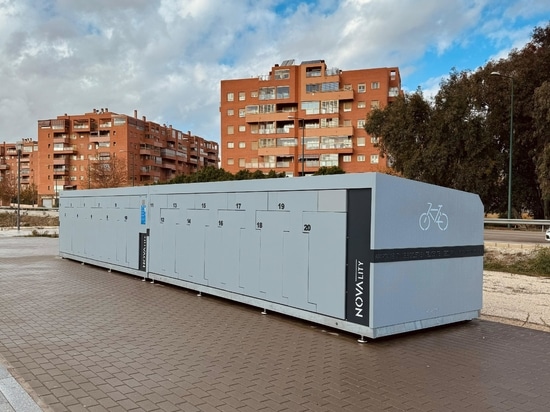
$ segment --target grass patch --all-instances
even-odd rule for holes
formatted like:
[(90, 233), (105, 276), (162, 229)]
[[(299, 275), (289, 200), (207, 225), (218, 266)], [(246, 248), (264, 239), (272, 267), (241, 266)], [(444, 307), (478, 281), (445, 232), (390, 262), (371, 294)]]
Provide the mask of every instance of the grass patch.
[(516, 252), (506, 253), (502, 253), (498, 251), (490, 250), (486, 251), (484, 257), (484, 269), (492, 271), (505, 272), (525, 275), (545, 277), (550, 277), (550, 248), (544, 247), (539, 247), (528, 253)]
[[(59, 226), (59, 217), (55, 216), (43, 215), (42, 216), (32, 215), (22, 210), (20, 214), (20, 226), (23, 227), (50, 226)], [(17, 216), (16, 212), (0, 212), (0, 227), (15, 227), (17, 224)]]
[(30, 237), (44, 237), (57, 238), (59, 237), (58, 233), (49, 233), (47, 230), (42, 232), (36, 229), (35, 229), (27, 236)]

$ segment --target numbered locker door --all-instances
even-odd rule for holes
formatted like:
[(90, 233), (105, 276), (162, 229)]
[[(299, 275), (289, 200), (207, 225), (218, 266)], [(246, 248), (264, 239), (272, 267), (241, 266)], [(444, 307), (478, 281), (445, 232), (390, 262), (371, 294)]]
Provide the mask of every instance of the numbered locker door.
[(164, 208), (160, 210), (160, 218), (158, 228), (158, 233), (160, 236), (156, 237), (156, 242), (160, 244), (160, 250), (156, 249), (158, 253), (154, 256), (150, 256), (150, 262), (149, 271), (161, 274), (170, 277), (175, 277), (176, 263), (176, 234), (178, 231), (178, 227), (181, 223), (177, 217), (181, 217), (181, 213), (179, 209), (169, 208)]
[[(229, 276), (225, 284), (229, 290), (256, 297), (260, 296), (259, 291), (260, 243), (260, 232), (256, 228), (256, 210), (267, 210), (267, 192), (236, 192), (228, 194), (227, 211), (232, 217), (227, 237), (224, 232), (222, 248), (224, 255), (223, 261), (233, 268), (236, 264), (236, 271)], [(224, 223), (224, 228), (228, 227)]]
[(287, 211), (257, 211), (256, 226), (261, 233), (260, 238), (260, 265), (259, 278), (260, 296), (269, 301), (275, 302), (283, 304), (287, 304), (288, 300), (283, 293), (283, 266), (284, 242), (285, 232), (289, 232), (290, 220), (290, 213)]

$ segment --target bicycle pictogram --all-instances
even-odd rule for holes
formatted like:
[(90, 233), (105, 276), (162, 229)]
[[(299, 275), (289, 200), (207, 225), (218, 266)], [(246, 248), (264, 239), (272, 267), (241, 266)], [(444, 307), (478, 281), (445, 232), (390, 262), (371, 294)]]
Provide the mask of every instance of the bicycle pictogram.
[(419, 220), (419, 224), (420, 228), (424, 231), (428, 230), (430, 226), (432, 221), (437, 224), (441, 231), (445, 231), (448, 226), (448, 216), (441, 211), (443, 205), (438, 205), (438, 207), (432, 208), (433, 204), (428, 202), (428, 210), (420, 215)]

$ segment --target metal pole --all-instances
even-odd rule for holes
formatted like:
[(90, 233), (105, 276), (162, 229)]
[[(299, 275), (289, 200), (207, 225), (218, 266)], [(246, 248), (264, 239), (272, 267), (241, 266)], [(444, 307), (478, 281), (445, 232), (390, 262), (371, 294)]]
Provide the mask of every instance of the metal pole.
[(513, 127), (514, 105), (514, 84), (513, 79), (510, 75), (511, 85), (511, 96), (510, 119), (510, 127), (509, 160), (508, 193), (508, 219), (511, 219), (512, 199), (512, 164), (513, 142)]
[(305, 119), (302, 119), (302, 176), (305, 176), (305, 168), (304, 170), (305, 164)]
[(21, 182), (21, 154), (22, 148), (18, 146), (17, 150), (18, 158), (18, 188), (17, 201), (18, 205), (17, 214), (17, 227), (18, 233), (20, 230), (20, 202)]
[(132, 186), (134, 186), (135, 176), (135, 153), (132, 153)]

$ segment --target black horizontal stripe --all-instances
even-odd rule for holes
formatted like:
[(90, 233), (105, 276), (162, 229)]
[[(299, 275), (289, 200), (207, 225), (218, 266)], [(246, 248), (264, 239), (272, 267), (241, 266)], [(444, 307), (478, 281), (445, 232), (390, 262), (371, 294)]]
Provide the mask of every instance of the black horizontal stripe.
[(452, 246), (432, 247), (414, 248), (386, 249), (372, 250), (372, 262), (376, 263), (391, 262), (408, 261), (457, 258), (468, 257), (483, 256), (484, 252), (484, 245), (468, 245), (466, 246)]

